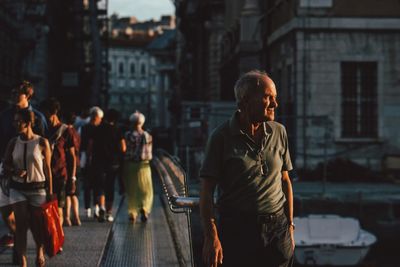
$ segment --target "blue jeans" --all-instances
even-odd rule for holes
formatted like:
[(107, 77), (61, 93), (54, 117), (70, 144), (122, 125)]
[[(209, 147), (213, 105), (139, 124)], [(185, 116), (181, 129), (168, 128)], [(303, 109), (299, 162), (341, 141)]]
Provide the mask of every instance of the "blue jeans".
[(287, 218), (283, 209), (274, 214), (262, 216), (254, 216), (242, 214), (239, 216), (228, 216), (224, 215), (220, 216), (219, 230), (219, 234), (222, 245), (223, 255), (223, 262), (222, 266), (227, 267), (237, 266), (288, 267), (292, 266), (293, 262), (293, 250), (290, 237), (290, 231)]

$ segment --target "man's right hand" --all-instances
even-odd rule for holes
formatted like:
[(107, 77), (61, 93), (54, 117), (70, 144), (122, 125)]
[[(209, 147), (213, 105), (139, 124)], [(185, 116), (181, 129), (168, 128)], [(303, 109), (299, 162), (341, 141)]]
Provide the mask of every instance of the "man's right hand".
[(212, 267), (216, 267), (221, 264), (222, 264), (223, 257), (223, 253), (221, 244), (219, 239), (217, 235), (212, 235), (214, 236), (205, 236), (204, 240), (202, 256), (203, 256), (203, 260), (207, 267), (208, 266)]
[(200, 194), (200, 215), (201, 215), (204, 234), (204, 240), (202, 256), (203, 260), (207, 267), (216, 267), (222, 263), (223, 257), (223, 252), (222, 248), (221, 243), (218, 236), (218, 232), (215, 221), (215, 217), (213, 213), (214, 209), (213, 196), (216, 182), (211, 179), (202, 179)]

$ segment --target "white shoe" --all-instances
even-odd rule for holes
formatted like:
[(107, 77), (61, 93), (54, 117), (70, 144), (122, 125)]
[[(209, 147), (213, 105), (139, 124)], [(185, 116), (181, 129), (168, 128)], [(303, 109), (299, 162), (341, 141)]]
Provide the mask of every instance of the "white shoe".
[(95, 205), (94, 213), (94, 217), (97, 218), (98, 218), (100, 213), (100, 209), (98, 205)]
[(115, 221), (114, 220), (114, 218), (111, 214), (107, 214), (106, 217), (106, 221), (111, 222)]
[(89, 209), (86, 209), (86, 214), (87, 218), (92, 218), (92, 213), (91, 208), (87, 208)]

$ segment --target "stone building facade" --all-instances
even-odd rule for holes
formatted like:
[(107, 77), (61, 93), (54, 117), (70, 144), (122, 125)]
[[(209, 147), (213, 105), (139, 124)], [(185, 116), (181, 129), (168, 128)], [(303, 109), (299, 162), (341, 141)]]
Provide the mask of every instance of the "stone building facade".
[(209, 1), (182, 0), (176, 1), (179, 38), (178, 71), (179, 90), (183, 100), (203, 102), (233, 100), (233, 84), (242, 72), (257, 68), (267, 71), (276, 82), (279, 94), (278, 120), (284, 123), (288, 131), (292, 157), (298, 169), (311, 169), (322, 163), (338, 158), (345, 158), (370, 169), (380, 171), (386, 168), (388, 158), (400, 158), (400, 138), (398, 134), (400, 118), (400, 52), (400, 3), (395, 0), (382, 1), (378, 6), (374, 0), (277, 0), (259, 1), (255, 0)]
[(280, 112), (292, 139), (292, 149), (297, 166), (305, 168), (313, 167), (319, 162), (340, 157), (349, 159), (374, 170), (380, 170), (387, 156), (400, 153), (400, 138), (397, 133), (399, 129), (400, 117), (400, 5), (399, 1), (386, 1), (377, 9), (374, 1), (349, 1), (333, 0), (303, 1), (273, 1), (276, 5), (271, 4), (267, 12), (270, 15), (268, 19), (269, 31), (266, 31), (268, 37), (264, 41), (264, 51), (268, 62), (269, 70), (277, 82), (280, 94), (281, 105)]
[(156, 21), (152, 20), (143, 22), (138, 22), (134, 17), (128, 18), (119, 18), (115, 14), (112, 19), (110, 31), (109, 54), (109, 102), (108, 107), (118, 109), (121, 113), (123, 118), (128, 118), (131, 113), (138, 110), (145, 114), (146, 118), (146, 126), (153, 128), (168, 128), (171, 124), (170, 107), (170, 103), (173, 92), (175, 71), (175, 47), (176, 41), (175, 20), (173, 16), (162, 16), (160, 21)]
[(123, 118), (128, 118), (130, 114), (137, 110), (145, 114), (147, 123), (155, 124), (153, 111), (157, 105), (155, 96), (156, 90), (155, 85), (156, 83), (154, 70), (155, 64), (155, 60), (146, 49), (147, 44), (151, 42), (151, 38), (143, 43), (139, 43), (135, 40), (125, 41), (117, 41), (119, 40), (110, 41), (109, 54), (109, 102), (108, 107), (116, 109), (121, 112)]

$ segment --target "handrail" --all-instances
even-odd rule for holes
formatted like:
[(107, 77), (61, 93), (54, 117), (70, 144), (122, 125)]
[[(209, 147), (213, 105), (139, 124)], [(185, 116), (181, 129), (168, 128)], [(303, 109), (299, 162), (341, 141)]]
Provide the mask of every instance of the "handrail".
[(171, 198), (171, 202), (175, 207), (180, 208), (193, 208), (198, 206), (200, 198), (198, 197), (188, 197), (172, 196)]
[(161, 172), (160, 178), (161, 178), (163, 185), (166, 190), (165, 194), (166, 193), (168, 197), (174, 196), (178, 196), (178, 193), (174, 184), (168, 172), (165, 167), (162, 163), (158, 157), (154, 157), (153, 161), (154, 160), (158, 171)]
[(155, 168), (158, 172), (162, 183), (163, 189), (167, 199), (169, 208), (172, 212), (177, 213), (184, 213), (186, 212), (185, 208), (179, 207), (178, 208), (175, 204), (174, 206), (173, 198), (179, 196), (170, 176), (164, 165), (163, 165), (158, 157), (154, 157), (153, 159), (153, 163), (154, 163), (156, 168)]
[[(171, 211), (178, 213), (183, 212), (182, 209), (193, 208), (199, 206), (200, 198), (198, 197), (188, 196), (188, 191), (186, 179), (186, 173), (176, 159), (163, 150), (158, 150), (157, 154), (154, 158), (155, 163), (160, 175), (161, 180), (163, 185), (164, 191), (167, 197)], [(178, 190), (177, 190), (170, 173), (165, 166), (159, 156), (168, 158), (170, 160), (174, 163), (174, 167), (177, 167), (184, 176), (184, 180), (185, 184), (185, 191), (183, 194), (179, 194)]]
[[(172, 212), (177, 213), (185, 213), (186, 215), (188, 227), (188, 233), (190, 249), (190, 256), (191, 266), (194, 266), (193, 250), (192, 243), (191, 224), (190, 213), (192, 208), (199, 205), (199, 197), (188, 197), (188, 189), (186, 173), (177, 161), (176, 159), (171, 156), (166, 152), (162, 150), (158, 150), (153, 160), (153, 164), (155, 165), (156, 169), (159, 174), (162, 184), (168, 203), (169, 208)], [(175, 176), (176, 180), (180, 180), (180, 187), (185, 189), (183, 190), (177, 190), (174, 182), (171, 176)], [(164, 162), (161, 157), (168, 158), (173, 165), (174, 166), (168, 166), (164, 159)], [(180, 178), (176, 172), (176, 168), (178, 168)], [(183, 176), (183, 180), (179, 179)], [(178, 194), (182, 192), (183, 195)]]

